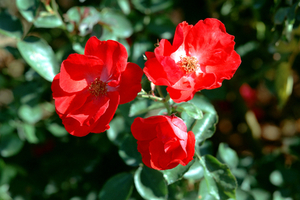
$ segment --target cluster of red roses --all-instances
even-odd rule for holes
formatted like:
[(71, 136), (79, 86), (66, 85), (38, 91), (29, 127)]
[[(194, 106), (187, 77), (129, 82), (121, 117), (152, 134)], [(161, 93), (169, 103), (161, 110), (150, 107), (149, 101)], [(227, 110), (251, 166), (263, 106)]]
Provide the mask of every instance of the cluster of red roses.
[[(191, 100), (196, 92), (203, 89), (213, 89), (221, 86), (223, 80), (231, 78), (241, 62), (240, 56), (234, 51), (234, 36), (227, 34), (223, 24), (217, 19), (208, 18), (200, 21), (194, 26), (183, 22), (177, 26), (172, 45), (167, 39), (162, 39), (154, 52), (146, 52), (147, 60), (143, 70), (136, 64), (127, 62), (128, 55), (124, 46), (116, 41), (100, 41), (95, 37), (91, 37), (86, 44), (84, 55), (72, 54), (62, 62), (60, 73), (55, 76), (52, 85), (53, 97), (55, 101), (56, 110), (68, 132), (75, 136), (84, 136), (91, 132), (100, 133), (110, 128), (109, 123), (113, 117), (119, 104), (123, 104), (134, 100), (141, 88), (141, 82), (143, 71), (151, 82), (157, 85), (165, 85), (172, 100), (177, 103)], [(179, 164), (186, 165), (193, 159), (195, 143), (195, 137), (192, 131), (187, 132), (187, 128), (183, 120), (174, 115), (168, 116), (159, 115), (144, 119), (139, 117), (135, 119), (131, 127), (132, 134), (138, 141), (138, 150), (142, 155), (142, 160), (146, 166), (160, 170), (175, 168)]]

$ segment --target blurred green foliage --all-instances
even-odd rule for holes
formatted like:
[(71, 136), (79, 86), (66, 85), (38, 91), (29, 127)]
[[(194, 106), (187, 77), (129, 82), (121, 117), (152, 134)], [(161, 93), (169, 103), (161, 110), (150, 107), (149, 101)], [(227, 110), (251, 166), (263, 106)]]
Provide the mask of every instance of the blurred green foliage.
[[(299, 55), (300, 21), (299, 0), (219, 0), (215, 1), (179, 0), (68, 0), (0, 0), (0, 200), (55, 199), (88, 200), (103, 199), (207, 199), (235, 199), (242, 200), (281, 200), (300, 199), (300, 161), (300, 103), (300, 59)], [(186, 167), (179, 166), (169, 171), (158, 172), (141, 165), (141, 158), (136, 149), (136, 143), (130, 132), (130, 125), (136, 116), (149, 116), (166, 112), (162, 103), (144, 99), (137, 99), (130, 103), (119, 107), (107, 133), (91, 134), (83, 138), (75, 138), (66, 132), (59, 118), (56, 114), (51, 92), (51, 81), (59, 71), (59, 64), (71, 53), (83, 53), (85, 44), (88, 38), (94, 35), (103, 40), (113, 39), (119, 41), (127, 48), (130, 62), (136, 62), (142, 69), (144, 65), (143, 54), (147, 51), (153, 51), (155, 43), (161, 38), (172, 39), (177, 24), (183, 21), (193, 24), (208, 17), (219, 18), (225, 25), (228, 33), (235, 36), (236, 50), (241, 56), (242, 63), (232, 80), (224, 82), (223, 87), (209, 91), (203, 91), (188, 103), (173, 104), (173, 112), (180, 116), (195, 134), (197, 139), (196, 150), (199, 156)], [(255, 95), (249, 96), (249, 92), (240, 88), (244, 84), (249, 85)], [(143, 79), (143, 89), (150, 91), (150, 83)], [(216, 155), (217, 159), (210, 155)]]

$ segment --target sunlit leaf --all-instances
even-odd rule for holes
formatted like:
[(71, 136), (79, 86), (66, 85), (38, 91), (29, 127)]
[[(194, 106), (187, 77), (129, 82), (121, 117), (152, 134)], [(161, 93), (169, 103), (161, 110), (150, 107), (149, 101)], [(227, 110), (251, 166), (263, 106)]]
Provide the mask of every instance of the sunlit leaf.
[(204, 170), (204, 176), (206, 181), (207, 187), (207, 191), (209, 191), (209, 194), (215, 198), (224, 200), (229, 199), (236, 199), (235, 195), (235, 191), (237, 186), (237, 183), (235, 178), (232, 174), (227, 166), (219, 162), (217, 159), (210, 155), (206, 155), (206, 156), (201, 157), (200, 162)]
[(278, 98), (278, 104), (279, 108), (283, 108), (283, 107), (287, 101), (292, 92), (293, 86), (293, 78), (291, 69), (290, 64), (286, 62), (281, 62), (276, 71), (275, 84), (276, 91)]
[(39, 1), (37, 0), (16, 0), (16, 4), (19, 10), (19, 11), (22, 15), (28, 22), (32, 22), (34, 19), (35, 18), (37, 9), (39, 5)]
[(54, 53), (52, 49), (47, 43), (44, 39), (33, 36), (30, 36), (19, 42), (17, 44), (18, 49), (20, 52), (22, 56), (31, 67), (44, 78), (49, 81), (52, 82), (53, 78), (57, 74), (59, 70), (59, 66)]
[(215, 127), (218, 120), (218, 116), (216, 114), (206, 113), (205, 113), (202, 119), (196, 121), (194, 127), (193, 125), (192, 131), (195, 135), (196, 143), (199, 144), (211, 137), (212, 137), (216, 129), (216, 127)]
[(36, 27), (43, 28), (52, 28), (59, 27), (63, 25), (63, 23), (61, 19), (58, 15), (54, 13), (50, 13), (45, 11), (41, 11), (36, 19), (35, 21), (34, 19), (34, 24)]
[(183, 176), (190, 168), (193, 165), (194, 161), (193, 159), (192, 161), (187, 164), (189, 165), (183, 166), (180, 164), (174, 168), (173, 169), (165, 170), (161, 171), (168, 184), (171, 184), (181, 179)]
[(201, 180), (199, 179), (203, 178), (204, 174), (203, 168), (200, 164), (200, 162), (196, 161), (196, 163), (195, 161), (186, 173), (185, 173), (183, 177), (187, 179), (196, 180)]
[(132, 174), (128, 173), (120, 173), (110, 178), (105, 184), (102, 188), (99, 194), (99, 199), (104, 200), (113, 200), (111, 199), (125, 200), (129, 198), (132, 192), (133, 188), (133, 178)]
[(197, 200), (219, 200), (217, 199), (211, 194), (210, 195), (210, 191), (205, 179), (201, 180), (201, 181), (199, 185), (198, 197)]
[(129, 114), (129, 118), (130, 117), (142, 114), (146, 112), (147, 112), (148, 108), (147, 101), (146, 99), (140, 99), (136, 101), (131, 105), (130, 110), (128, 116)]
[(203, 118), (203, 114), (201, 110), (196, 106), (192, 103), (188, 102), (186, 102), (178, 104), (176, 110), (180, 112), (184, 111), (191, 117), (195, 119), (201, 119)]
[(139, 167), (136, 171), (134, 176), (134, 180), (135, 186), (140, 195), (145, 199), (149, 200), (151, 199), (162, 200), (166, 198), (168, 192), (167, 187), (167, 185), (163, 177), (163, 174), (157, 170), (151, 169), (145, 166), (141, 167)]

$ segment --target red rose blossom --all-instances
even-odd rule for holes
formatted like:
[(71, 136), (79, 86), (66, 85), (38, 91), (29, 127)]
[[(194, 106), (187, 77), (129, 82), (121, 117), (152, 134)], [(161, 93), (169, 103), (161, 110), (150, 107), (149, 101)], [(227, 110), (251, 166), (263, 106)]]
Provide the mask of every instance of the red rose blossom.
[(186, 165), (193, 159), (195, 143), (195, 137), (192, 131), (187, 132), (187, 128), (183, 120), (173, 115), (171, 116), (154, 116), (144, 119), (139, 117), (135, 119), (131, 127), (132, 135), (137, 139), (138, 149), (142, 156), (142, 160), (145, 165), (151, 168), (159, 170), (164, 170), (173, 168), (180, 164), (184, 166)]
[(91, 132), (96, 133), (103, 132), (109, 128), (109, 123), (113, 117), (118, 105), (126, 103), (133, 100), (141, 89), (142, 70), (137, 64), (127, 62), (127, 51), (123, 45), (115, 41), (110, 40), (106, 41), (100, 41), (95, 37), (91, 37), (86, 44), (84, 55), (76, 54), (71, 54), (67, 59), (62, 62), (60, 73), (55, 76), (51, 87), (55, 101), (56, 111), (60, 117), (67, 131), (74, 136), (84, 136)]
[(147, 60), (145, 64), (144, 72), (150, 81), (151, 81), (156, 85), (166, 85), (171, 98), (177, 103), (191, 100), (196, 92), (203, 89), (212, 89), (220, 87), (224, 79), (231, 79), (241, 62), (240, 56), (234, 51), (234, 36), (227, 34), (223, 23), (216, 19), (209, 18), (200, 21), (195, 26), (190, 25), (186, 22), (182, 22), (177, 26), (172, 45), (167, 39), (162, 39), (159, 44), (159, 47), (155, 48), (154, 53), (150, 52), (146, 52)]

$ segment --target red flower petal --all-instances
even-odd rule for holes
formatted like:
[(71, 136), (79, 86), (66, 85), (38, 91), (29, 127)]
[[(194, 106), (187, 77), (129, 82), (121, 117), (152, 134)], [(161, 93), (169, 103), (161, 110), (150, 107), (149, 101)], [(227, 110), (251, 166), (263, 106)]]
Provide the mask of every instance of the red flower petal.
[(156, 137), (156, 127), (158, 124), (158, 123), (166, 121), (164, 120), (166, 119), (162, 116), (153, 116), (155, 117), (151, 117), (144, 119), (140, 117), (135, 118), (134, 121), (131, 126), (131, 131), (136, 140), (150, 140), (155, 138)]
[(174, 36), (173, 43), (173, 47), (172, 51), (174, 52), (175, 51), (183, 44), (188, 33), (191, 29), (194, 26), (192, 25), (188, 25), (188, 23), (184, 21), (185, 22), (180, 23), (176, 28), (176, 30)]
[(52, 83), (51, 88), (53, 92), (53, 98), (55, 99), (55, 103), (56, 111), (61, 115), (65, 115), (65, 113), (70, 113), (70, 112), (79, 108), (84, 104), (89, 94), (87, 91), (84, 91), (76, 93), (68, 93), (62, 90), (60, 86), (59, 87), (59, 82), (60, 74), (57, 74), (54, 78), (53, 82)]
[(95, 123), (95, 125), (91, 131), (93, 133), (98, 133), (103, 132), (109, 129), (110, 127), (108, 124), (112, 119), (114, 115), (119, 104), (120, 98), (118, 92), (109, 92), (108, 91), (107, 96), (110, 100), (109, 102), (109, 106), (106, 110), (104, 114), (100, 116), (99, 117)]
[(234, 50), (231, 55), (227, 58), (226, 62), (223, 63), (219, 65), (211, 66), (207, 66), (206, 68), (206, 72), (215, 74), (216, 78), (216, 82), (211, 86), (210, 85), (209, 89), (212, 89), (220, 87), (222, 85), (222, 81), (225, 79), (229, 80), (230, 79), (232, 78), (240, 64), (241, 64), (241, 60), (239, 54), (237, 54)]
[(125, 47), (120, 43), (116, 41), (111, 40), (105, 41), (101, 41), (99, 40), (94, 36), (87, 41), (85, 48), (85, 55), (90, 55), (95, 56), (101, 59), (105, 65), (105, 69), (106, 69), (109, 75), (116, 72), (116, 71), (121, 72), (125, 70), (127, 62), (128, 55)]
[(137, 95), (137, 93), (141, 91), (141, 83), (143, 72), (141, 68), (136, 64), (132, 63), (128, 63), (126, 69), (121, 75), (121, 79), (119, 84), (118, 91), (120, 95), (120, 104), (121, 104), (127, 103), (133, 100)]
[(67, 59), (63, 61), (61, 68), (59, 84), (62, 89), (63, 90), (70, 93), (75, 92), (81, 91), (89, 86), (87, 85), (92, 82), (95, 78), (99, 77), (102, 73), (103, 66), (103, 62), (97, 58), (96, 57), (88, 56), (77, 54), (70, 54)]

